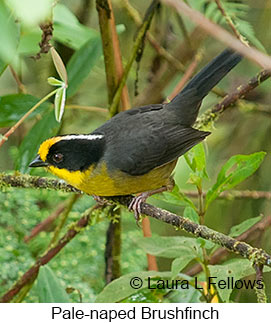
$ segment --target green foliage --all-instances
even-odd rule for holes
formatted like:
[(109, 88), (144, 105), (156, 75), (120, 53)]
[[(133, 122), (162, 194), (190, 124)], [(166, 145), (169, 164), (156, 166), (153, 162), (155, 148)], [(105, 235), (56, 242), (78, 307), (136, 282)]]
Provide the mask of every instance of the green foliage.
[(195, 208), (188, 206), (189, 207), (185, 207), (183, 214), (184, 217), (187, 218), (192, 221), (196, 223), (199, 223), (199, 218), (197, 213), (195, 209)]
[(182, 206), (186, 206), (190, 207), (195, 208), (195, 206), (191, 199), (186, 196), (187, 195), (182, 194), (182, 193), (177, 185), (175, 185), (172, 191), (167, 191), (162, 193), (164, 194), (155, 195), (154, 198), (164, 201), (171, 204)]
[(73, 54), (67, 66), (67, 69), (69, 81), (69, 85), (67, 93), (68, 97), (74, 95), (81, 84), (85, 79), (102, 54), (102, 50), (101, 41), (99, 36), (97, 33), (96, 37), (91, 38)]
[(7, 62), (6, 64), (0, 57), (0, 76), (1, 76), (3, 72), (4, 72), (8, 65), (7, 66)]
[[(148, 279), (155, 280), (161, 278), (165, 279), (171, 276), (169, 272), (143, 271), (140, 272), (134, 272), (124, 275), (108, 284), (96, 298), (95, 302), (100, 303), (104, 303), (104, 302), (108, 303), (119, 302), (127, 298), (133, 294), (137, 293), (144, 289), (148, 286)], [(136, 289), (132, 288), (130, 284), (133, 278), (139, 278), (142, 282), (142, 286)]]
[[(21, 119), (24, 114), (33, 106), (40, 100), (32, 95), (26, 94), (12, 94), (10, 95), (0, 96), (0, 127), (7, 127), (12, 125)], [(29, 118), (32, 118), (38, 114), (49, 108), (50, 105), (46, 103), (43, 103), (31, 114)]]
[(48, 138), (55, 136), (59, 128), (59, 124), (56, 122), (53, 111), (50, 110), (43, 113), (42, 118), (38, 121), (35, 124), (30, 130), (24, 138), (22, 142), (19, 147), (18, 158), (16, 162), (16, 169), (23, 173), (31, 171), (28, 167), (29, 163), (33, 160), (37, 153), (39, 147), (42, 142)]
[[(222, 7), (228, 16), (234, 24), (239, 33), (261, 50), (265, 51), (265, 49), (261, 42), (257, 38), (253, 27), (251, 23), (246, 20), (250, 8), (248, 4), (244, 1), (237, 2), (234, 0), (220, 0)], [(215, 1), (203, 0), (188, 0), (191, 6), (202, 12), (208, 18), (216, 23), (221, 24), (224, 26), (227, 26), (227, 21), (218, 8)]]
[(210, 203), (216, 199), (222, 191), (228, 190), (234, 187), (243, 181), (248, 177), (252, 175), (258, 168), (262, 162), (266, 153), (264, 152), (260, 152), (249, 155), (240, 155), (232, 156), (226, 163), (222, 168), (218, 175), (217, 180), (213, 187), (208, 190), (206, 198), (206, 209), (210, 204)]
[(2, 45), (0, 49), (0, 58), (3, 62), (3, 64), (8, 64), (12, 62), (13, 62), (16, 57), (16, 49), (18, 44), (19, 34), (19, 29), (15, 22), (14, 18), (11, 18), (11, 14), (10, 10), (6, 6), (3, 0), (0, 3), (0, 38)]
[(45, 265), (40, 268), (37, 280), (37, 287), (39, 302), (44, 303), (66, 303), (70, 302), (70, 301), (66, 292), (62, 286), (61, 285), (59, 280), (49, 266), (50, 265)]
[(174, 258), (179, 257), (183, 255), (189, 255), (193, 257), (199, 255), (200, 250), (198, 245), (196, 239), (192, 238), (175, 236), (177, 237), (163, 237), (156, 237), (144, 238), (138, 239), (136, 242), (140, 247), (144, 249), (145, 252), (156, 256), (170, 258)]
[[(89, 19), (88, 23), (81, 23), (66, 3), (56, 5), (49, 12), (45, 7), (47, 0), (40, 1), (40, 6), (33, 6), (34, 1), (5, 0), (0, 3), (0, 75), (3, 82), (0, 89), (4, 94), (0, 98), (0, 127), (11, 127), (40, 100), (29, 94), (17, 94), (18, 82), (10, 81), (10, 72), (5, 68), (12, 63), (19, 80), (25, 85), (27, 92), (42, 97), (47, 77), (49, 85), (57, 87), (55, 99), (55, 117), (50, 103), (43, 103), (29, 116), (21, 128), (7, 142), (0, 152), (2, 163), (7, 155), (8, 168), (29, 172), (28, 164), (34, 157), (42, 141), (59, 133), (81, 132), (81, 126), (89, 131), (102, 121), (95, 115), (68, 109), (62, 119), (65, 101), (72, 105), (106, 105), (105, 82), (101, 41), (97, 19)], [(103, 214), (99, 214), (86, 229), (81, 231), (48, 265), (41, 267), (38, 278), (23, 302), (77, 302), (81, 300), (87, 302), (206, 302), (206, 293), (193, 287), (194, 278), (184, 275), (187, 268), (199, 263), (205, 270), (196, 276), (203, 285), (207, 283), (208, 275), (216, 277), (213, 281), (217, 282), (230, 275), (237, 281), (255, 273), (249, 260), (235, 259), (210, 266), (207, 261), (219, 246), (209, 241), (199, 238), (181, 236), (181, 232), (152, 221), (152, 229), (157, 232), (150, 238), (142, 238), (142, 233), (136, 226), (132, 214), (123, 211), (121, 264), (122, 276), (106, 286), (104, 279), (104, 256), (107, 222)], [(267, 118), (253, 118), (257, 128), (249, 138), (247, 115), (242, 118), (242, 127), (237, 122), (234, 130), (227, 118), (210, 141), (208, 161), (208, 178), (204, 145), (200, 143), (185, 155), (186, 165), (181, 170), (177, 168), (176, 173), (181, 172), (184, 180), (171, 191), (156, 195), (153, 202), (198, 224), (200, 212), (205, 213), (207, 225), (222, 231), (228, 231), (230, 236), (235, 237), (243, 233), (261, 220), (262, 216), (252, 217), (265, 211), (263, 203), (259, 200), (246, 204), (233, 200), (218, 202), (219, 193), (234, 187), (256, 172), (263, 160), (265, 153), (261, 152), (248, 155), (233, 155), (232, 151), (243, 153), (248, 151), (269, 150), (270, 146), (261, 128), (270, 129)], [(67, 199), (67, 194), (42, 190), (3, 189), (0, 196), (0, 293), (4, 294), (14, 283), (47, 249), (59, 220), (55, 220), (29, 242), (23, 241), (33, 228), (54, 213), (58, 206)], [(223, 7), (239, 32), (259, 48), (264, 49), (253, 30), (248, 3), (221, 0)], [(155, 74), (161, 63), (150, 47), (146, 46), (139, 86), (142, 90), (152, 82), (160, 81), (157, 91), (165, 87), (170, 76)], [(44, 54), (41, 60), (32, 61), (28, 56), (38, 54), (42, 33), (38, 23), (52, 19), (54, 29), (51, 42), (62, 56), (53, 53), (53, 60)], [(118, 33), (125, 31), (120, 37), (124, 66), (129, 56), (136, 25), (121, 11), (121, 20), (126, 24), (117, 26)], [(213, 0), (188, 0), (190, 4), (214, 21), (226, 27), (226, 22)], [(159, 20), (159, 35), (153, 35), (170, 52), (175, 46), (176, 35), (182, 37), (177, 24), (171, 19), (175, 38), (164, 28), (162, 14)], [(189, 280), (189, 290), (172, 290), (168, 289), (152, 290), (148, 289), (148, 276), (153, 284), (160, 279)], [(75, 204), (60, 235), (62, 236), (94, 201), (88, 196), (83, 196)], [(216, 289), (221, 302), (237, 302), (232, 288)], [(161, 272), (147, 272), (146, 252), (156, 256)], [(268, 190), (270, 177), (264, 175), (264, 167), (251, 180), (263, 182), (258, 187)], [(207, 196), (189, 197), (182, 192), (183, 187), (198, 193), (207, 191)], [(131, 277), (140, 277), (144, 282), (138, 290), (130, 286)], [(137, 74), (133, 69), (129, 75), (128, 88)], [(59, 79), (52, 77), (52, 61), (59, 75)], [(261, 93), (261, 102), (267, 103), (265, 95), (269, 93), (269, 88)], [(251, 74), (249, 67), (244, 74), (238, 73), (240, 80)], [(86, 87), (84, 82), (90, 74), (92, 79)], [(218, 167), (222, 169), (215, 180), (214, 175)], [(238, 119), (237, 112), (232, 111), (232, 118)], [(233, 211), (238, 203), (238, 218)], [(240, 212), (244, 204), (249, 212)], [(256, 133), (262, 133), (262, 141), (257, 138)], [(230, 157), (228, 161), (221, 167), (221, 161)], [(144, 2), (137, 5), (144, 8)], [(240, 135), (242, 128), (246, 135)], [(15, 159), (15, 168), (11, 165)], [(223, 129), (230, 128), (230, 133)], [(228, 136), (232, 142), (227, 142)], [(168, 17), (166, 23), (168, 29)]]
[(236, 237), (240, 235), (246, 231), (261, 220), (262, 220), (263, 216), (264, 215), (260, 215), (260, 216), (249, 219), (246, 220), (239, 224), (234, 226), (230, 229), (229, 236), (234, 237)]
[(91, 28), (85, 26), (79, 23), (79, 22), (75, 15), (63, 4), (57, 4), (54, 9), (53, 13), (54, 25), (54, 39), (67, 46), (73, 49), (77, 50), (83, 46), (87, 42), (92, 39), (99, 37), (99, 33), (95, 30)]
[[(232, 292), (235, 285), (231, 283), (232, 281), (236, 282), (236, 281), (244, 278), (255, 273), (255, 271), (248, 259), (233, 259), (228, 261), (221, 265), (213, 265), (215, 266), (210, 265), (209, 268), (211, 277), (215, 277), (211, 280), (216, 283), (216, 286), (218, 286), (218, 281), (222, 282), (222, 288), (217, 288), (218, 293), (220, 297), (223, 302), (230, 302), (230, 296)], [(265, 272), (269, 272), (271, 270), (269, 267), (265, 267)], [(240, 288), (241, 284), (242, 283), (238, 283), (236, 288)], [(254, 276), (250, 281), (252, 284), (255, 279)], [(224, 285), (223, 281), (226, 281), (228, 285)], [(250, 287), (251, 290), (254, 287)], [(256, 287), (256, 282), (255, 285)]]
[(189, 181), (193, 184), (201, 186), (201, 182), (204, 178), (208, 179), (208, 175), (206, 169), (206, 161), (204, 147), (202, 142), (194, 147), (184, 155), (186, 161), (192, 172), (190, 176)]

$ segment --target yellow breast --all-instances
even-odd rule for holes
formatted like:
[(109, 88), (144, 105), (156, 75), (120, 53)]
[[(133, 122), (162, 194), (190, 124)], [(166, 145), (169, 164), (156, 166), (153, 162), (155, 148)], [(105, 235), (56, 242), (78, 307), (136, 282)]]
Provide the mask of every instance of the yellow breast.
[(108, 172), (106, 165), (102, 163), (96, 167), (92, 166), (88, 169), (82, 172), (80, 171), (69, 171), (65, 169), (59, 169), (49, 165), (49, 171), (55, 175), (63, 179), (70, 184), (78, 189), (83, 191), (88, 194), (92, 195), (92, 194), (100, 196), (111, 196), (135, 194), (156, 189), (169, 184), (169, 178), (176, 164), (176, 160), (170, 163), (156, 168), (146, 174), (138, 176), (132, 176), (119, 170)]

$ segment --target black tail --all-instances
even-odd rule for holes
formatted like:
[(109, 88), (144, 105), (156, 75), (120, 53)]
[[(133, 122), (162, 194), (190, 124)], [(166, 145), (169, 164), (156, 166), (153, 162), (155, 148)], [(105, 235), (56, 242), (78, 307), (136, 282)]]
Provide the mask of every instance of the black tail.
[(234, 67), (241, 61), (242, 57), (238, 54), (228, 49), (226, 49), (219, 55), (203, 68), (199, 73), (195, 75), (179, 94), (166, 106), (171, 109), (176, 109), (176, 113), (182, 118), (181, 123), (188, 125), (192, 125), (195, 121), (197, 117), (198, 111), (202, 100), (217, 83)]

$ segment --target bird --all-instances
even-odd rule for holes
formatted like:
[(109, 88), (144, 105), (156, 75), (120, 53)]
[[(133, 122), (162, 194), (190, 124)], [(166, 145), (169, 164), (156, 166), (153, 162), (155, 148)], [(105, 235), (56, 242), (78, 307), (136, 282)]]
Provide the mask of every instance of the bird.
[(225, 49), (194, 76), (182, 90), (169, 103), (152, 104), (120, 112), (95, 130), (89, 134), (73, 134), (59, 135), (48, 139), (41, 143), (36, 158), (30, 163), (28, 167), (46, 167), (48, 171), (80, 190), (97, 198), (128, 195), (134, 195), (128, 209), (133, 211), (137, 222), (140, 216), (141, 206), (150, 195), (170, 189), (173, 185), (172, 178), (172, 173), (179, 157), (210, 135), (210, 131), (200, 131), (192, 127), (196, 120), (203, 99), (222, 78), (241, 61), (242, 56), (230, 49)]

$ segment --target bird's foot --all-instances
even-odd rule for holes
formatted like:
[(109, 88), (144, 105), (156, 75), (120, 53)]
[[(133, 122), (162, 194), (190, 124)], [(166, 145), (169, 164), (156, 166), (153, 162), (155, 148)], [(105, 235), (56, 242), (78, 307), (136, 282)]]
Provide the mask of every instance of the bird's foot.
[(94, 199), (101, 207), (107, 205), (108, 203), (103, 197), (95, 195), (92, 195)]
[(142, 212), (142, 204), (146, 202), (147, 198), (154, 194), (163, 192), (173, 188), (167, 186), (163, 186), (163, 187), (150, 191), (144, 192), (134, 197), (130, 203), (128, 207), (129, 211), (133, 211), (136, 221), (137, 225), (139, 226), (140, 215)]
[(147, 192), (146, 192), (144, 193), (143, 193), (134, 197), (128, 207), (129, 211), (130, 211), (134, 212), (134, 216), (137, 224), (139, 227), (139, 223), (141, 211), (141, 207), (144, 202), (145, 202), (148, 197)]

